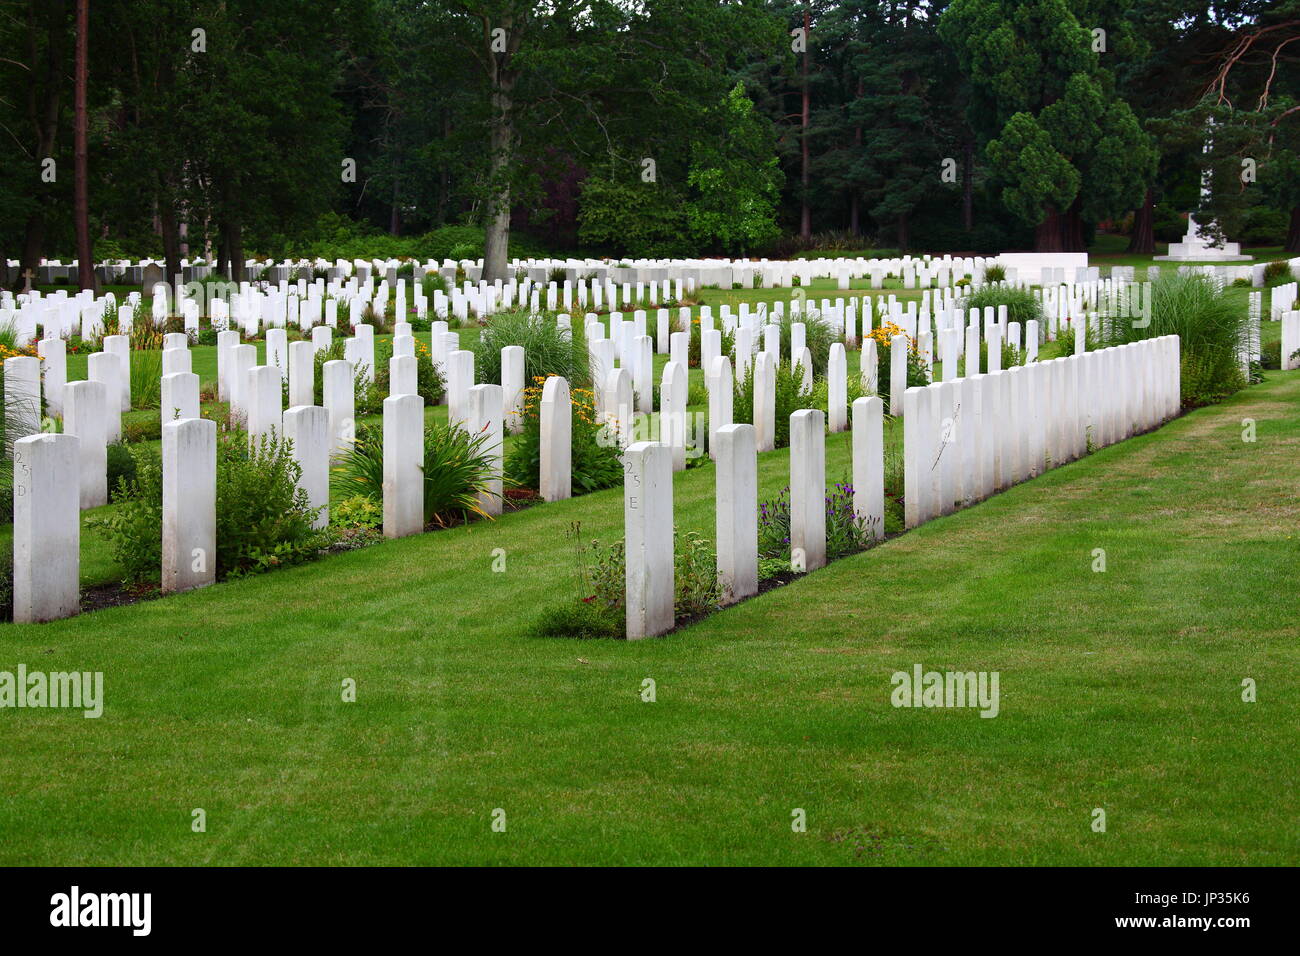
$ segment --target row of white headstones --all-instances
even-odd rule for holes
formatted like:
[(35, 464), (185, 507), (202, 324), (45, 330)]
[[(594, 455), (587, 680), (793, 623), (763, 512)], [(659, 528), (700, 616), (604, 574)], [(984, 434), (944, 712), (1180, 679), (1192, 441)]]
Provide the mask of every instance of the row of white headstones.
[[(247, 421), (252, 442), (266, 436), (287, 438), (302, 469), (301, 482), (323, 525), (327, 520), (329, 462), (350, 442), (353, 426), (353, 360), (324, 363), (324, 407), (313, 406), (313, 354), (322, 342), (294, 342), (287, 349), (291, 408), (282, 412), (281, 366), (255, 366), (256, 347), (237, 344), (239, 332), (230, 331), (219, 352), (219, 379), (236, 415)], [(164, 472), (182, 477), (165, 483), (174, 492), (165, 507), (163, 587), (170, 592), (211, 583), (214, 526), (215, 490), (215, 425), (199, 419), (198, 376), (191, 372), (185, 335), (174, 335), (164, 342)], [(398, 334), (390, 367), (392, 393), (384, 404), (385, 534), (393, 538), (415, 533), (423, 528), (423, 400), (415, 393), (418, 371), (412, 335)], [(500, 513), (502, 428), (519, 429), (524, 360), (523, 348), (510, 346), (502, 351), (503, 385), (473, 385), (473, 353), (455, 348), (454, 334), (444, 333), (451, 421), (485, 437), (484, 450), (494, 462), (494, 473), (479, 504), (489, 514)], [(79, 474), (78, 507), (94, 507), (107, 501), (105, 451), (123, 407), (129, 407), (129, 386), (122, 383), (123, 362), (92, 361), (92, 380), (63, 384), (60, 397), (65, 435), (38, 438), (75, 438), (75, 468), (65, 474)], [(571, 416), (567, 382), (553, 377), (547, 381), (541, 401), (542, 457), (540, 492), (546, 501), (571, 495)], [(45, 530), (22, 551), (16, 518), (15, 558), (49, 547), (63, 556), (58, 560), (28, 561), (30, 573), (62, 576), (65, 581), (14, 593), (17, 620), (42, 620), (75, 612), (75, 581), (69, 592), (67, 547), (69, 527), (62, 535)], [(672, 357), (663, 373), (659, 428), (673, 471), (684, 467), (688, 446), (685, 333), (672, 334)], [(596, 392), (621, 446), (631, 442), (637, 407), (632, 385), (651, 365), (649, 336), (636, 336), (633, 369), (613, 368)], [(753, 369), (737, 369), (755, 378), (755, 451), (771, 450), (775, 435), (775, 371), (780, 352), (768, 349), (753, 357)], [(731, 359), (717, 355), (710, 374), (710, 453), (718, 458), (723, 430), (731, 424)], [(845, 353), (841, 344), (834, 344), (828, 370), (831, 432), (847, 428)], [(6, 376), (14, 393), (41, 388), (34, 358), (6, 362)], [(14, 460), (19, 490), (28, 487), (23, 478), (31, 464)], [(809, 377), (812, 362), (805, 347), (799, 359)], [(906, 353), (906, 341), (898, 337), (895, 360)], [(25, 612), (18, 608), (23, 592), (33, 604)], [(985, 377), (972, 373), (961, 387)], [(98, 355), (119, 359), (114, 348)]]
[[(904, 423), (905, 513), (909, 528), (1083, 455), (1090, 445), (1100, 447), (1155, 427), (1178, 413), (1180, 388), (1178, 337), (1166, 337), (906, 390)], [(626, 634), (633, 639), (663, 634), (674, 627), (673, 451), (665, 442), (636, 442), (626, 450), (624, 493)], [(722, 602), (728, 604), (758, 593), (757, 500), (757, 458), (760, 429), (752, 424), (724, 424), (715, 431), (717, 570)], [(810, 572), (826, 563), (825, 415), (819, 410), (803, 409), (790, 418), (790, 545), (793, 571)], [(883, 403), (875, 396), (858, 399), (852, 405), (852, 486), (854, 512), (875, 537), (883, 537), (884, 495)]]

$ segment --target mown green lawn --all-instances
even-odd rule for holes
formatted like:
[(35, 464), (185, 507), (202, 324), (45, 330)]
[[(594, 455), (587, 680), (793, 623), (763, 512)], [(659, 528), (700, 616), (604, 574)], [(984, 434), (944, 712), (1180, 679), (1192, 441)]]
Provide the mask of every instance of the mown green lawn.
[[(103, 670), (108, 703), (98, 721), (68, 711), (0, 710), (0, 864), (750, 863), (765, 864), (1290, 864), (1300, 862), (1297, 810), (1300, 628), (1293, 606), (1300, 569), (1296, 462), (1300, 447), (1300, 375), (1272, 373), (1266, 384), (1037, 479), (664, 638), (632, 643), (528, 638), (526, 629), (543, 606), (577, 598), (564, 530), (579, 520), (586, 538), (621, 535), (621, 494), (616, 489), (478, 524), (383, 544), (302, 567), (58, 623), (0, 629), (0, 669)], [(927, 669), (1000, 672), (1001, 714), (993, 720), (969, 710), (893, 709), (889, 675), (919, 663)], [(676, 476), (677, 526), (712, 535), (713, 469), (705, 466)], [(762, 494), (786, 484), (787, 453), (762, 457)], [(844, 439), (828, 444), (828, 478), (848, 465)], [(1257, 681), (1258, 703), (1241, 702), (1242, 679)], [(207, 832), (191, 832), (192, 809), (206, 810)], [(807, 833), (791, 832), (794, 809), (807, 811)], [(1093, 808), (1107, 811), (1107, 832), (1092, 832)], [(355, 704), (339, 699), (346, 678), (359, 686)], [(657, 701), (641, 701), (644, 679), (656, 681)], [(1245, 418), (1256, 421), (1257, 441), (1241, 440)], [(1095, 548), (1106, 549), (1106, 572), (1093, 572)], [(491, 829), (494, 809), (505, 811), (506, 832)], [(504, 549), (505, 571), (492, 571), (496, 549)]]

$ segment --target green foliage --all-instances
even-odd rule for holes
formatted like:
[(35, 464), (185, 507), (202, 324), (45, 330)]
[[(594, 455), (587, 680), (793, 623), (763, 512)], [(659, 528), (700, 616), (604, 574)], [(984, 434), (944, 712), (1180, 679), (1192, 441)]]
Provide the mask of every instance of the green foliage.
[[(626, 556), (624, 542), (620, 540), (606, 546), (595, 540), (583, 545), (580, 524), (574, 523), (565, 533), (574, 548), (576, 599), (546, 610), (533, 626), (533, 633), (540, 636), (621, 637), (625, 635)], [(717, 610), (720, 592), (717, 580), (716, 559), (711, 543), (695, 532), (674, 533), (674, 619), (679, 622)]]
[[(825, 506), (826, 518), (827, 560), (832, 560), (861, 551), (871, 546), (875, 540), (872, 529), (866, 520), (859, 517), (853, 507), (853, 490), (847, 479), (829, 488)], [(776, 562), (784, 570), (791, 570), (790, 519), (790, 490), (787, 485), (774, 500), (760, 502), (758, 525), (758, 542), (760, 558)]]
[(631, 253), (652, 257), (690, 256), (697, 250), (684, 238), (687, 234), (687, 217), (680, 194), (656, 182), (642, 182), (639, 177), (603, 178), (592, 175), (582, 185), (578, 216), (579, 228), (578, 235), (581, 242), (614, 250), (619, 253)]
[(564, 377), (572, 389), (591, 385), (590, 364), (586, 340), (581, 328), (564, 329), (558, 325), (555, 313), (532, 314), (527, 308), (493, 314), (470, 349), (475, 353), (475, 381), (501, 385), (501, 349), (507, 346), (522, 346), (524, 350), (524, 381), (528, 383), (553, 375)]
[(161, 404), (162, 351), (157, 349), (132, 349), (129, 354), (130, 358), (130, 380), (131, 406), (135, 409), (159, 409)]
[[(296, 487), (301, 471), (286, 443), (264, 439), (252, 448), (244, 432), (220, 432), (217, 443), (217, 513), (215, 571), (218, 578), (232, 577), (301, 562), (315, 555), (329, 543), (329, 535), (312, 528), (317, 512), (309, 506), (306, 492)], [(158, 583), (161, 575), (162, 481), (161, 455), (155, 446), (137, 446), (131, 449), (135, 470), (119, 475), (115, 493), (116, 508), (91, 520), (102, 531), (128, 585)]]
[(100, 528), (109, 543), (110, 550), (122, 570), (124, 584), (157, 583), (161, 578), (162, 542), (162, 473), (161, 458), (156, 448), (137, 447), (130, 449), (135, 461), (129, 477), (120, 476), (117, 485), (110, 490), (117, 507), (106, 514), (89, 520), (90, 526)]
[(359, 494), (341, 500), (331, 508), (330, 525), (340, 528), (356, 528), (368, 530), (382, 529), (383, 515), (382, 503), (369, 495)]
[(737, 83), (727, 94), (718, 112), (724, 133), (721, 138), (700, 138), (694, 146), (687, 181), (694, 193), (686, 208), (687, 229), (700, 245), (742, 255), (749, 251), (767, 246), (777, 238), (776, 207), (783, 178), (775, 152), (775, 139), (770, 121), (755, 112), (753, 103), (745, 94), (743, 84)]
[(1249, 320), (1243, 308), (1205, 276), (1192, 274), (1166, 274), (1151, 286), (1151, 314), (1149, 323), (1140, 324), (1128, 318), (1118, 317), (1105, 322), (1099, 339), (1106, 347), (1171, 334), (1179, 335), (1181, 366), (1181, 399), (1184, 407), (1194, 407), (1217, 402), (1246, 385), (1239, 359), (1238, 347), (1248, 333)]
[(625, 633), (625, 623), (617, 612), (606, 609), (587, 601), (576, 601), (552, 606), (544, 610), (532, 625), (529, 632), (531, 636), (580, 639), (621, 639)]
[(137, 474), (136, 457), (125, 442), (115, 442), (107, 445), (107, 484), (110, 501), (117, 501), (122, 486), (130, 487), (135, 481)]
[[(480, 496), (487, 496), (495, 465), (485, 449), (487, 436), (470, 434), (460, 427), (434, 424), (426, 427), (424, 437), (423, 487), (425, 524), (443, 527), (468, 519), (471, 514), (487, 517), (481, 506)], [(383, 503), (383, 426), (364, 423), (358, 427), (355, 441), (337, 460), (331, 472), (331, 484), (335, 496), (346, 499), (366, 498)], [(360, 504), (353, 503), (354, 510), (360, 511)]]
[[(812, 389), (804, 390), (802, 370), (793, 368), (789, 361), (783, 361), (776, 367), (775, 380), (775, 447), (779, 448), (789, 446), (789, 416), (796, 410), (815, 407)], [(753, 372), (755, 363), (751, 360), (747, 375), (734, 379), (733, 388), (733, 422), (754, 422), (754, 379)]]
[(1042, 321), (1043, 316), (1041, 305), (1030, 290), (1016, 287), (996, 286), (985, 285), (973, 292), (966, 300), (965, 309), (979, 309), (982, 313), (985, 308), (991, 307), (996, 311), (1001, 306), (1007, 306), (1007, 321), (1020, 323), (1022, 331), (1030, 320)]
[(1291, 281), (1291, 274), (1289, 262), (1285, 259), (1272, 261), (1266, 264), (1264, 270), (1264, 280), (1266, 285), (1278, 282), (1287, 282)]
[[(623, 470), (618, 447), (606, 428), (596, 421), (594, 410), (594, 394), (588, 389), (571, 389), (571, 471), (572, 491), (576, 495), (622, 485)], [(505, 457), (503, 469), (506, 480), (515, 487), (537, 489), (540, 482), (541, 444), (540, 405), (542, 386), (540, 382), (525, 389), (522, 432), (514, 436)]]
[(470, 514), (487, 517), (480, 500), (491, 495), (489, 488), (497, 466), (486, 450), (488, 435), (472, 435), (460, 427), (431, 424), (425, 431), (424, 482), (424, 509), (426, 523), (445, 526), (457, 520), (468, 520)]
[[(701, 368), (702, 354), (702, 326), (699, 318), (691, 320), (688, 344), (688, 368)], [(730, 332), (718, 326), (714, 327), (720, 332), (720, 355), (731, 355), (734, 350), (734, 332)]]

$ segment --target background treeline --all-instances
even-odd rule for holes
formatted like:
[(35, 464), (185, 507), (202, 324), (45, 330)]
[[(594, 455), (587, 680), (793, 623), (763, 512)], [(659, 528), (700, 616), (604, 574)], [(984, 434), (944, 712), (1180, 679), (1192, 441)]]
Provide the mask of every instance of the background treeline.
[[(93, 247), (93, 258), (156, 256), (206, 255), (236, 277), (248, 256), (486, 256), (490, 274), (501, 274), (507, 255), (556, 252), (620, 255), (790, 254), (804, 249), (1083, 250), (1099, 225), (1131, 235), (1134, 253), (1181, 236), (1189, 209), (1241, 242), (1300, 247), (1300, 0), (960, 0), (925, 2), (737, 0), (552, 0), (0, 0), (0, 257), (34, 261)], [(1213, 200), (1200, 200), (1203, 166), (1213, 178)]]

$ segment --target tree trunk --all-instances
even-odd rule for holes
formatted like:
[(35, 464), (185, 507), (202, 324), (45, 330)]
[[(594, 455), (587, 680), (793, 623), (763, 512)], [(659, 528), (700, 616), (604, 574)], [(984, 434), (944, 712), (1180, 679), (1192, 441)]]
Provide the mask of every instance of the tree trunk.
[(29, 271), (35, 274), (40, 261), (45, 231), (45, 220), (43, 211), (37, 210), (32, 213), (27, 220), (17, 280), (14, 286), (14, 291), (21, 291), (27, 282), (23, 274)]
[(1300, 205), (1292, 208), (1290, 219), (1289, 229), (1284, 251), (1296, 255), (1300, 255)]
[(909, 246), (910, 238), (910, 219), (909, 214), (904, 213), (899, 216), (897, 223), (897, 239), (898, 247), (900, 252), (905, 252)]
[(1035, 227), (1035, 252), (1059, 252), (1064, 251), (1062, 242), (1063, 234), (1061, 222), (1061, 216), (1056, 210), (1049, 210), (1044, 220)]
[(74, 208), (79, 288), (93, 292), (96, 288), (92, 239), (89, 226), (87, 116), (89, 0), (77, 0), (76, 15), (74, 98)]
[(1081, 211), (1082, 202), (1081, 198), (1076, 198), (1067, 212), (1062, 218), (1062, 246), (1064, 251), (1071, 252), (1086, 252), (1086, 248)]
[[(34, 155), (38, 163), (53, 157), (61, 112), (61, 84), (66, 66), (63, 59), (66, 7), (64, 0), (51, 0), (46, 9), (49, 24), (44, 76), (44, 86), (38, 110), (37, 102), (41, 74), (39, 57), (36, 13), (37, 4), (33, 3), (28, 7), (27, 28), (29, 67), (28, 110), (35, 128), (36, 138)], [(26, 282), (21, 273), (31, 270), (34, 274), (41, 260), (46, 227), (45, 206), (50, 198), (46, 187), (37, 194), (37, 208), (30, 213), (26, 225), (18, 278), (14, 289), (21, 290)]]
[(1137, 254), (1154, 254), (1155, 250), (1154, 237), (1154, 212), (1153, 189), (1147, 188), (1142, 205), (1135, 210), (1133, 230), (1127, 252)]
[(228, 220), (225, 226), (227, 237), (226, 242), (231, 265), (230, 280), (237, 283), (245, 280), (244, 252), (242, 242), (242, 224)]
[(392, 195), (390, 209), (390, 222), (389, 231), (392, 236), (400, 236), (401, 232), (401, 217), (399, 199), (399, 192), (398, 171), (395, 169), (392, 190)]
[(974, 142), (968, 138), (963, 145), (963, 226), (966, 232), (973, 230), (973, 181), (974, 159)]
[[(179, 233), (175, 210), (169, 197), (161, 195), (158, 205), (165, 264), (164, 280), (169, 286), (177, 283), (181, 274)], [(172, 289), (172, 306), (180, 289)], [(147, 293), (152, 290), (143, 290)]]
[(856, 237), (861, 234), (860, 221), (860, 199), (855, 191), (850, 198), (850, 222), (849, 226), (851, 234)]
[(520, 42), (520, 31), (515, 29), (514, 18), (506, 17), (497, 24), (505, 29), (506, 47), (505, 51), (494, 51), (492, 31), (485, 26), (484, 30), (489, 68), (491, 110), (490, 129), (490, 180), (486, 214), (483, 280), (489, 282), (508, 279), (507, 268), (511, 205), (511, 173), (515, 135), (513, 92), (518, 74), (510, 65)]
[(804, 45), (802, 67), (801, 157), (801, 214), (800, 235), (806, 241), (811, 240), (811, 214), (808, 200), (810, 185), (810, 147), (809, 138), (810, 116), (810, 93), (808, 81), (809, 68), (810, 22), (810, 10), (805, 6), (803, 22), (803, 39)]

